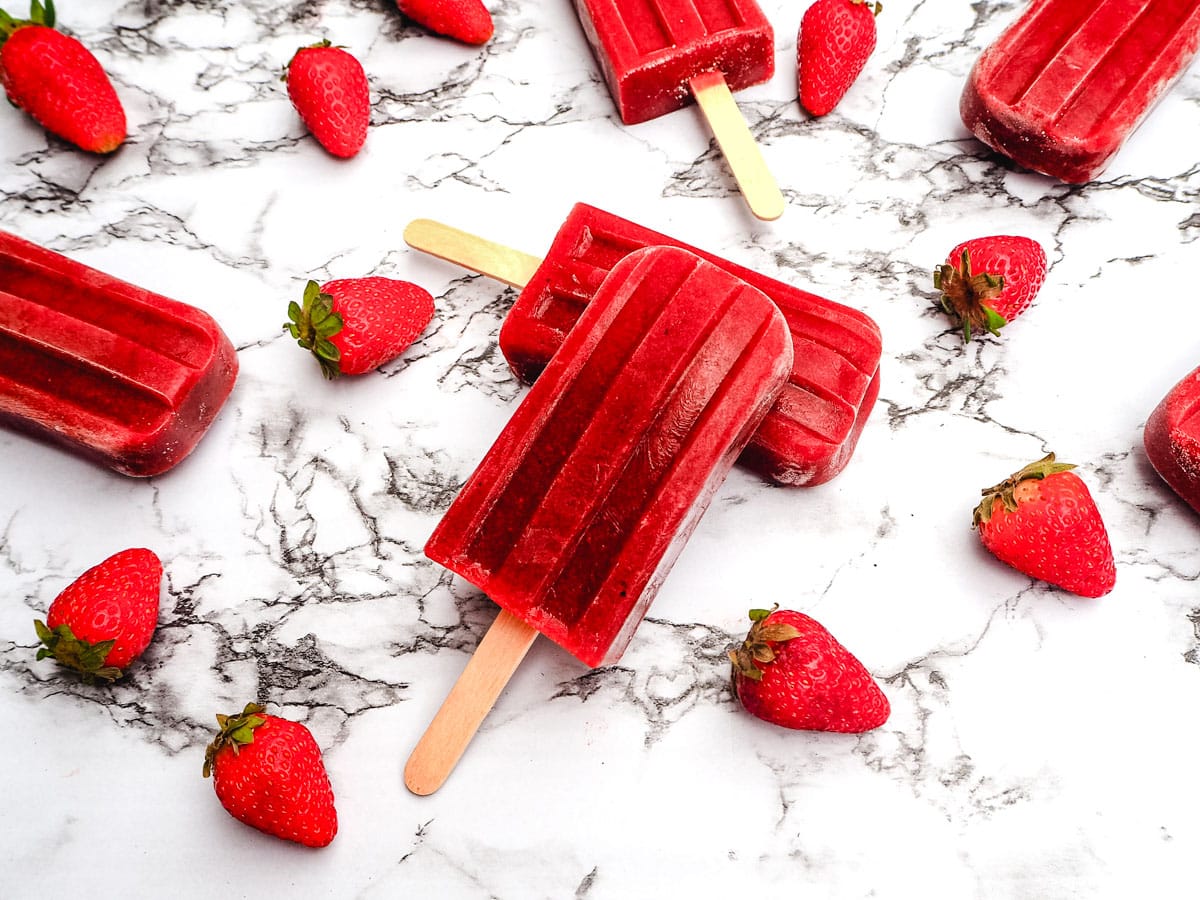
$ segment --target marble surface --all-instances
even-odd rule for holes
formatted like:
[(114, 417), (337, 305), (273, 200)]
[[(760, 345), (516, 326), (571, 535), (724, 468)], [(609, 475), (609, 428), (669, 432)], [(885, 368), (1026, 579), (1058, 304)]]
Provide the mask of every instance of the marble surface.
[[(794, 41), (803, 3), (764, 2), (776, 29), (777, 77), (737, 97), (787, 198), (786, 214), (770, 225), (750, 217), (694, 108), (633, 128), (619, 123), (569, 3), (490, 0), (496, 38), (476, 49), (424, 33), (383, 0), (62, 1), (58, 18), (104, 62), (129, 113), (130, 140), (108, 159), (73, 151), (6, 104), (0, 111), (0, 227), (213, 314), (236, 343), (242, 372), (226, 408), (192, 457), (163, 477), (132, 481), (6, 430), (0, 437), (6, 484), (0, 515), (0, 716), (7, 738), (0, 783), (0, 895), (29, 899), (60, 878), (92, 879), (133, 896), (245, 896), (260, 889), (309, 897), (390, 897), (430, 888), (438, 898), (705, 897), (784, 888), (806, 897), (1083, 898), (1182, 895), (1196, 886), (1195, 750), (1200, 741), (1200, 521), (1154, 475), (1140, 443), (1149, 410), (1200, 358), (1191, 322), (1200, 222), (1200, 67), (1192, 67), (1099, 180), (1076, 188), (1015, 169), (966, 134), (956, 100), (975, 56), (1024, 6), (1019, 2), (886, 4), (868, 69), (832, 116), (811, 121), (796, 104)], [(827, 486), (784, 490), (736, 470), (722, 488), (621, 662), (592, 672), (540, 639), (445, 787), (427, 799), (409, 795), (400, 778), (405, 758), (496, 612), (490, 601), (422, 556), (422, 542), (525, 391), (507, 371), (495, 339), (513, 290), (405, 247), (401, 232), (413, 217), (433, 217), (537, 254), (577, 200), (587, 201), (869, 313), (883, 331), (882, 392), (850, 467)], [(747, 608), (779, 602), (816, 616), (877, 675), (894, 708), (886, 726), (860, 737), (789, 732), (750, 718), (730, 696), (724, 650), (743, 633)], [(342, 829), (329, 849), (311, 851), (261, 835), (226, 816), (200, 771), (214, 716), (256, 698), (313, 729), (334, 784)], [(1050, 450), (1079, 464), (1108, 525), (1119, 569), (1115, 591), (1084, 601), (1030, 580), (990, 558), (969, 525), (979, 490)], [(33, 620), (75, 575), (119, 548), (150, 546), (167, 569), (157, 639), (118, 685), (92, 688), (34, 658)], [(306, 280), (368, 274), (415, 280), (436, 295), (437, 319), (405, 356), (364, 377), (329, 384), (280, 327)], [(960, 239), (1002, 231), (1027, 234), (1046, 246), (1052, 268), (1034, 307), (1004, 333), (965, 346), (935, 305), (929, 272)], [(350, 48), (369, 72), (373, 112), (366, 149), (352, 161), (333, 160), (303, 131), (278, 75), (295, 48), (323, 36)]]

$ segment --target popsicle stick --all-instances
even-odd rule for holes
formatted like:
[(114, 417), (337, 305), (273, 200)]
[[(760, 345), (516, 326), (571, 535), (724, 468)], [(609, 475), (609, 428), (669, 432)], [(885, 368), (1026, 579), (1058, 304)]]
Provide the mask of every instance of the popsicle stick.
[(415, 219), (405, 227), (404, 240), (414, 248), (489, 276), (516, 288), (522, 288), (530, 279), (543, 260), (539, 258), (429, 219)]
[(496, 618), (408, 759), (404, 773), (405, 784), (412, 793), (424, 796), (435, 792), (445, 781), (456, 765), (481, 724), (537, 636), (537, 631), (503, 609)]
[(692, 92), (714, 135), (753, 214), (760, 219), (770, 221), (780, 217), (784, 209), (784, 199), (736, 103), (723, 75), (718, 70), (694, 76), (689, 82)]

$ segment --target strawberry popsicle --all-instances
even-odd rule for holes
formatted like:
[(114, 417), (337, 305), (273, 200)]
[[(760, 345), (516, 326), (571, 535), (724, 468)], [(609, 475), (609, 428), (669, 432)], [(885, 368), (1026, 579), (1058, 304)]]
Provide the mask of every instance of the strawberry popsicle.
[(195, 448), (230, 393), (239, 367), (234, 348), (219, 326), (203, 311), (132, 285), (0, 230), (0, 422), (66, 446), (121, 473), (134, 476), (153, 476), (174, 467)]
[(1200, 0), (1034, 0), (1020, 17), (980, 56), (969, 76), (959, 107), (964, 124), (982, 141), (1020, 165), (1072, 183), (1087, 183), (1100, 173), (1127, 138), (1185, 69), (1200, 47)]
[(1143, 432), (1144, 444), (1148, 459), (1163, 480), (1195, 510), (1200, 513), (1200, 368), (1197, 368), (1172, 388), (1150, 415)]
[(850, 460), (879, 391), (879, 366), (883, 344), (877, 324), (865, 314), (763, 275), (582, 202), (573, 207), (543, 260), (429, 220), (415, 220), (404, 232), (409, 245), (523, 288), (501, 327), (499, 345), (515, 374), (532, 383), (565, 339), (611, 268), (633, 250), (646, 246), (674, 246), (690, 251), (761, 290), (778, 306), (788, 324), (796, 353), (789, 381), (739, 461), (781, 485), (818, 486), (839, 474)]
[(733, 91), (769, 80), (774, 72), (773, 28), (754, 0), (574, 0), (584, 33), (599, 63), (622, 120), (627, 124), (641, 123), (680, 108), (695, 100), (700, 106), (754, 215), (767, 221), (780, 217), (784, 200), (731, 96)]
[[(653, 246), (630, 254), (614, 267), (577, 324), (435, 528), (425, 553), (486, 592), (503, 610), (406, 766), (406, 784), (419, 794), (438, 787), (537, 633), (545, 634), (590, 667), (611, 663), (621, 655), (679, 552), (739, 453), (783, 386), (792, 363), (791, 339), (781, 314), (763, 293), (688, 251)], [(465, 735), (460, 729), (465, 687), (482, 681), (489, 685)]]

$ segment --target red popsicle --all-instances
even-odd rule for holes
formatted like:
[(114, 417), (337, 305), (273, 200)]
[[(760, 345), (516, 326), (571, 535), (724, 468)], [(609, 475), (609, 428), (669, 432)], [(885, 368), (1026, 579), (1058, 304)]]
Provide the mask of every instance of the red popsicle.
[[(763, 293), (683, 249), (654, 247), (631, 253), (613, 268), (579, 322), (461, 490), (428, 541), (425, 553), (482, 589), (504, 610), (486, 638), (406, 767), (406, 783), (419, 794), (434, 791), (456, 761), (478, 720), (463, 735), (461, 704), (473, 706), (480, 720), (538, 631), (592, 667), (612, 662), (620, 656), (679, 552), (739, 453), (783, 386), (792, 362), (791, 341), (782, 315)], [(483, 700), (464, 685), (487, 684)]]
[(774, 42), (772, 26), (754, 0), (574, 0), (586, 36), (596, 56), (623, 121), (628, 125), (644, 122), (680, 108), (695, 100), (700, 106), (753, 213), (760, 218), (770, 220), (781, 216), (785, 203), (730, 93), (770, 79), (774, 71)]
[(982, 141), (1023, 166), (1074, 183), (1088, 182), (1101, 172), (1126, 139), (1181, 74), (1200, 47), (1200, 0), (1034, 0), (1020, 17), (979, 57), (968, 79), (959, 107), (964, 124)]
[(842, 471), (851, 458), (878, 393), (882, 342), (877, 323), (862, 313), (771, 278), (587, 204), (576, 204), (559, 230), (544, 261), (430, 220), (415, 220), (405, 231), (405, 240), (414, 247), (496, 277), (523, 290), (506, 317), (500, 333), (500, 348), (518, 377), (533, 382), (566, 337), (611, 268), (633, 250), (648, 246), (674, 246), (690, 251), (761, 290), (780, 308), (791, 332), (796, 357), (788, 383), (739, 461), (780, 484), (811, 487), (827, 482)]
[(1147, 456), (1155, 469), (1171, 488), (1196, 511), (1200, 513), (1200, 368), (1197, 368), (1172, 388), (1151, 414), (1144, 429), (1143, 437)]
[(188, 455), (209, 427), (231, 391), (239, 367), (235, 350), (218, 325), (203, 311), (137, 287), (0, 230), (0, 422), (62, 444), (123, 474), (146, 477), (166, 472)]

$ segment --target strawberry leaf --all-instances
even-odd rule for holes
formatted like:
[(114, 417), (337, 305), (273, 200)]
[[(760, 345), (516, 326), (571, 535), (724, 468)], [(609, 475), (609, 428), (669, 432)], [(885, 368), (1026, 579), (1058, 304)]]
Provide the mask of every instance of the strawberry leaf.
[(47, 27), (53, 28), (55, 24), (56, 16), (53, 0), (46, 0), (45, 6), (37, 0), (32, 0), (31, 5), (30, 20), (35, 24), (43, 25)]
[(943, 311), (958, 321), (961, 325), (965, 342), (969, 342), (974, 331), (986, 331), (995, 335), (999, 335), (999, 329), (1008, 321), (985, 302), (996, 298), (1002, 293), (1005, 283), (1004, 276), (990, 273), (972, 273), (969, 250), (965, 248), (961, 252), (958, 267), (947, 262), (936, 268), (933, 273), (934, 288), (940, 292), (939, 303)]
[(989, 521), (993, 515), (996, 499), (1000, 500), (1004, 509), (1010, 513), (1019, 509), (1015, 494), (1017, 486), (1026, 480), (1041, 480), (1051, 475), (1075, 469), (1075, 465), (1056, 462), (1055, 453), (1051, 452), (1041, 459), (1029, 464), (1000, 483), (981, 491), (982, 499), (973, 512), (973, 528)]
[(314, 327), (318, 335), (323, 338), (327, 338), (336, 334), (342, 330), (343, 320), (340, 314), (331, 311), (327, 314), (319, 319), (314, 319)]
[(990, 333), (998, 336), (1000, 328), (1007, 324), (1007, 319), (989, 306), (985, 305), (983, 307), (985, 318), (985, 326)]
[(219, 729), (218, 733), (207, 747), (202, 771), (205, 778), (210, 777), (219, 752), (227, 747), (235, 756), (242, 746), (252, 743), (254, 739), (254, 731), (266, 723), (266, 719), (259, 714), (263, 712), (263, 707), (255, 703), (247, 703), (241, 714), (233, 715), (216, 714)]
[(43, 621), (35, 620), (35, 630), (39, 639), (45, 646), (37, 650), (36, 661), (52, 658), (61, 665), (80, 673), (86, 683), (94, 683), (97, 679), (107, 682), (115, 681), (122, 673), (118, 667), (104, 665), (105, 661), (115, 645), (115, 640), (108, 640), (92, 643), (76, 637), (68, 624), (64, 623), (50, 629)]
[(800, 631), (793, 625), (782, 623), (764, 624), (757, 630), (757, 636), (760, 640), (778, 643), (785, 642), (800, 636)]
[(233, 741), (240, 745), (251, 744), (254, 739), (254, 728), (248, 724), (244, 727), (240, 728), (233, 732), (230, 736)]
[(34, 622), (36, 635), (42, 643), (49, 644), (53, 637), (53, 632), (42, 620), (35, 620)]
[(323, 375), (329, 380), (341, 375), (339, 363), (341, 356), (340, 349), (328, 339), (343, 331), (344, 321), (340, 313), (333, 309), (334, 297), (321, 291), (317, 282), (310, 280), (306, 283), (301, 304), (291, 301), (288, 306), (288, 320), (283, 327), (297, 342), (303, 348), (312, 352), (319, 362)]

